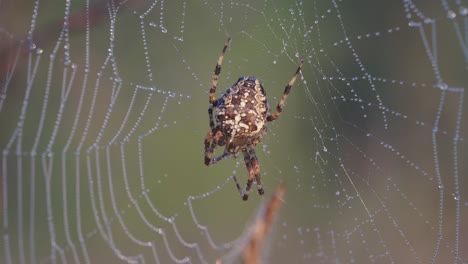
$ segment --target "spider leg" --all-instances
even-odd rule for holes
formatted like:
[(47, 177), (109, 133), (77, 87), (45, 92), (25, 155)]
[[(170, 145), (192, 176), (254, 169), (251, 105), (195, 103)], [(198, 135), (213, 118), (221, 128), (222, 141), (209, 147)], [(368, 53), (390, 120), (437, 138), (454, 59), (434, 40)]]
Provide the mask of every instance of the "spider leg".
[(229, 36), (224, 46), (220, 56), (217, 62), (214, 72), (212, 83), (209, 93), (209, 102), (213, 105), (215, 106), (217, 101), (216, 100), (214, 94), (216, 90), (218, 81), (218, 77), (221, 71), (221, 66), (226, 50), (229, 45), (231, 38)]
[(233, 154), (235, 158), (237, 155), (235, 152), (234, 154), (228, 150), (232, 148), (232, 141), (230, 140), (226, 144), (226, 139), (223, 137), (220, 138), (215, 141), (216, 145), (221, 146), (226, 145), (226, 146), (222, 155), (219, 156), (211, 159), (211, 164), (214, 164), (227, 157)]
[(214, 164), (218, 162), (223, 159), (224, 159), (230, 155), (232, 153), (227, 152), (224, 152), (223, 154), (217, 157), (213, 158), (212, 159), (210, 164)]
[(254, 179), (254, 173), (250, 162), (250, 158), (248, 153), (247, 150), (243, 149), (242, 151), (244, 156), (244, 160), (249, 174), (249, 179), (248, 177), (247, 183), (245, 188), (245, 192), (243, 194), (242, 198), (244, 201), (248, 200), (248, 196)]
[(215, 127), (213, 115), (213, 104), (210, 104), (209, 109), (208, 107), (209, 123), (211, 129), (212, 131)]
[(205, 165), (209, 166), (212, 162), (212, 158), (213, 156), (214, 150), (218, 144), (217, 145), (218, 139), (222, 137), (222, 133), (216, 126), (216, 128), (208, 132), (206, 136), (204, 141), (205, 149), (205, 159), (204, 161)]
[(252, 168), (254, 169), (254, 173), (257, 189), (257, 191), (259, 195), (263, 195), (264, 193), (263, 186), (261, 180), (261, 178), (260, 165), (256, 155), (255, 150), (253, 145), (250, 145), (248, 146), (249, 150), (249, 155), (251, 158)]
[(242, 198), (244, 201), (248, 199), (248, 195), (251, 189), (251, 187), (255, 179), (257, 186), (257, 190), (260, 196), (264, 194), (264, 191), (261, 182), (260, 166), (255, 152), (254, 146), (250, 145), (246, 147), (248, 148), (242, 149), (242, 150), (244, 157), (244, 159), (249, 175), (245, 189), (245, 191), (243, 194)]
[(214, 149), (209, 146), (212, 144), (210, 144), (213, 137), (213, 134), (212, 129), (210, 132), (209, 130), (204, 140), (205, 150), (205, 157), (204, 162), (206, 166), (210, 165), (211, 159)]
[(241, 197), (242, 198), (243, 198), (245, 194), (241, 187), (240, 188), (240, 184), (239, 184), (237, 179), (235, 175), (232, 176), (234, 183), (235, 181), (236, 187)]
[(276, 108), (276, 112), (274, 114), (270, 115), (267, 117), (267, 121), (272, 121), (279, 117), (280, 113), (281, 114), (284, 104), (291, 89), (291, 88), (295, 82), (299, 73), (300, 72), (303, 65), (303, 60), (301, 60), (300, 64), (297, 69), (295, 73), (290, 81), (287, 86), (286, 86), (281, 99)]
[(206, 136), (204, 141), (205, 147), (205, 158), (204, 163), (208, 166), (216, 163), (225, 158), (231, 154), (225, 150), (223, 154), (218, 157), (213, 158), (214, 149), (218, 146), (224, 141), (223, 137), (223, 133), (216, 126), (216, 128), (208, 132)]

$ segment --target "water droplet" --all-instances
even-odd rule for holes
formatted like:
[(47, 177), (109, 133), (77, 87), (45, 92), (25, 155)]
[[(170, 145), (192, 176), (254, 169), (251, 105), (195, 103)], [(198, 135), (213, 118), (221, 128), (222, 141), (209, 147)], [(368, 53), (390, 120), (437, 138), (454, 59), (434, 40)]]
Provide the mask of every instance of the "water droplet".
[(436, 87), (443, 91), (447, 90), (448, 89), (448, 85), (445, 83), (439, 83), (441, 84), (437, 84)]
[(462, 7), (459, 8), (459, 14), (463, 16), (464, 16), (468, 15), (468, 8), (462, 6)]
[(450, 10), (447, 12), (447, 18), (452, 19), (456, 18), (456, 13), (454, 11)]

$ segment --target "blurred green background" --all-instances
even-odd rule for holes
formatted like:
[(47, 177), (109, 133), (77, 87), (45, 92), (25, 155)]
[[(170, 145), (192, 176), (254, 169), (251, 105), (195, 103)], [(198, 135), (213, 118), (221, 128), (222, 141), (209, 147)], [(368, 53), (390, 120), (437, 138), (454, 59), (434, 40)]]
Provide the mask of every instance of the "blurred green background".
[[(278, 184), (285, 183), (286, 195), (262, 254), (265, 263), (463, 263), (468, 260), (466, 229), (467, 214), (465, 150), (466, 120), (463, 87), (467, 83), (463, 39), (457, 32), (466, 19), (461, 5), (451, 7), (459, 17), (452, 18), (439, 2), (351, 1), (134, 1), (116, 2), (50, 1), (1, 1), (0, 9), (2, 104), (0, 110), (0, 130), (3, 239), (0, 245), (1, 263), (57, 263), (70, 262), (113, 263), (129, 261), (171, 263), (188, 256), (192, 262), (238, 262), (252, 222)], [(241, 76), (253, 75), (263, 82), (271, 107), (275, 106), (301, 58), (306, 59), (302, 74), (292, 89), (281, 117), (269, 125), (267, 137), (256, 148), (266, 192), (265, 198), (252, 193), (248, 202), (242, 202), (230, 177), (235, 174), (243, 187), (248, 175), (242, 158), (230, 158), (210, 167), (203, 165), (203, 140), (208, 130), (208, 93), (216, 61), (228, 35), (233, 38), (224, 61), (218, 85), (218, 97)], [(436, 87), (439, 77), (450, 89), (445, 91)]]

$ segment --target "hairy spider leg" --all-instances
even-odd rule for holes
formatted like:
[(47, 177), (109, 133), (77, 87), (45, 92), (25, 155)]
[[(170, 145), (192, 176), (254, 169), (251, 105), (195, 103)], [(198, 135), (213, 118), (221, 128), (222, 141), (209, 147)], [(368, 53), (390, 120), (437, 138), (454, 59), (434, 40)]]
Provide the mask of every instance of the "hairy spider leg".
[(209, 109), (208, 107), (209, 123), (211, 129), (212, 131), (215, 127), (213, 115), (213, 104), (210, 104)]
[(254, 146), (248, 144), (247, 148), (242, 149), (243, 155), (244, 155), (244, 159), (249, 175), (245, 189), (245, 191), (242, 197), (243, 201), (248, 200), (248, 195), (251, 189), (254, 180), (256, 181), (258, 194), (263, 196), (264, 192), (263, 187), (261, 181), (260, 167), (255, 151)]
[(239, 184), (237, 179), (235, 175), (232, 176), (234, 182), (236, 185), (236, 187), (241, 197), (242, 198), (243, 198), (245, 193), (244, 192), (240, 186), (240, 184)]
[(248, 153), (251, 158), (250, 161), (252, 165), (251, 165), (254, 171), (254, 176), (257, 188), (257, 191), (259, 195), (263, 195), (264, 193), (263, 187), (261, 179), (260, 164), (257, 158), (255, 151), (255, 147), (253, 145), (249, 145), (247, 146), (248, 150)]
[(207, 166), (210, 164), (214, 149), (210, 149), (210, 145), (213, 137), (213, 130), (210, 131), (209, 130), (206, 136), (204, 141), (205, 149), (205, 158), (204, 162)]
[[(226, 149), (225, 147), (223, 154), (220, 155), (220, 156), (212, 158), (211, 159), (210, 163), (207, 165), (211, 165), (216, 163), (224, 159), (233, 154), (234, 153), (229, 152), (227, 147)], [(225, 144), (224, 139), (221, 135), (221, 137), (215, 141), (213, 146), (212, 147), (213, 151), (218, 146), (223, 146), (221, 145)], [(238, 155), (234, 154), (234, 158), (235, 157)]]
[(216, 128), (208, 132), (205, 138), (204, 145), (205, 143), (205, 165), (209, 165), (212, 164), (214, 150), (218, 144), (219, 139), (223, 136), (222, 132), (216, 126)]
[(280, 115), (282, 111), (284, 104), (291, 89), (291, 88), (295, 82), (299, 73), (300, 72), (303, 65), (303, 60), (301, 60), (300, 64), (297, 69), (294, 75), (290, 81), (287, 86), (286, 86), (281, 99), (276, 108), (276, 112), (274, 114), (270, 115), (267, 117), (267, 121), (272, 121), (278, 118)]
[[(205, 143), (205, 165), (209, 166), (210, 165), (214, 164), (227, 157), (232, 154), (226, 150), (225, 150), (223, 154), (217, 157), (213, 158), (214, 149), (218, 146), (221, 145), (225, 144), (222, 132), (220, 131), (218, 127), (217, 127), (211, 131), (208, 132), (205, 138), (204, 145)], [(214, 130), (214, 134), (213, 136), (213, 132)]]
[(209, 101), (212, 105), (216, 106), (216, 103), (217, 101), (214, 95), (216, 90), (218, 81), (218, 77), (221, 71), (221, 67), (225, 52), (226, 52), (227, 48), (229, 45), (231, 38), (229, 36), (224, 46), (219, 58), (216, 66), (214, 72), (212, 83), (209, 93)]
[(219, 157), (212, 158), (211, 163), (212, 164), (214, 164), (218, 162), (223, 159), (224, 159), (230, 155), (232, 154), (230, 153), (225, 151), (222, 155), (218, 156)]
[(245, 192), (243, 194), (242, 198), (244, 201), (248, 200), (248, 196), (255, 176), (254, 175), (251, 163), (250, 162), (250, 158), (248, 153), (247, 150), (243, 149), (242, 151), (244, 156), (244, 160), (248, 171), (249, 177), (246, 184), (245, 188)]

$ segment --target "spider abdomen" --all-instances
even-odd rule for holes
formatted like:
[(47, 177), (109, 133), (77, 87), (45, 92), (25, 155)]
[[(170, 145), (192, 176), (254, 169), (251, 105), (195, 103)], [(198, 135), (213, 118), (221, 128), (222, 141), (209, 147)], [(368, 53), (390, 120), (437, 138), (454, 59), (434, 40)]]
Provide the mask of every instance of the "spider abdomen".
[(226, 136), (240, 139), (249, 138), (253, 138), (260, 134), (265, 130), (265, 126), (268, 110), (269, 108), (265, 92), (260, 82), (255, 77), (241, 77), (218, 101), (216, 108), (216, 120), (221, 129)]

